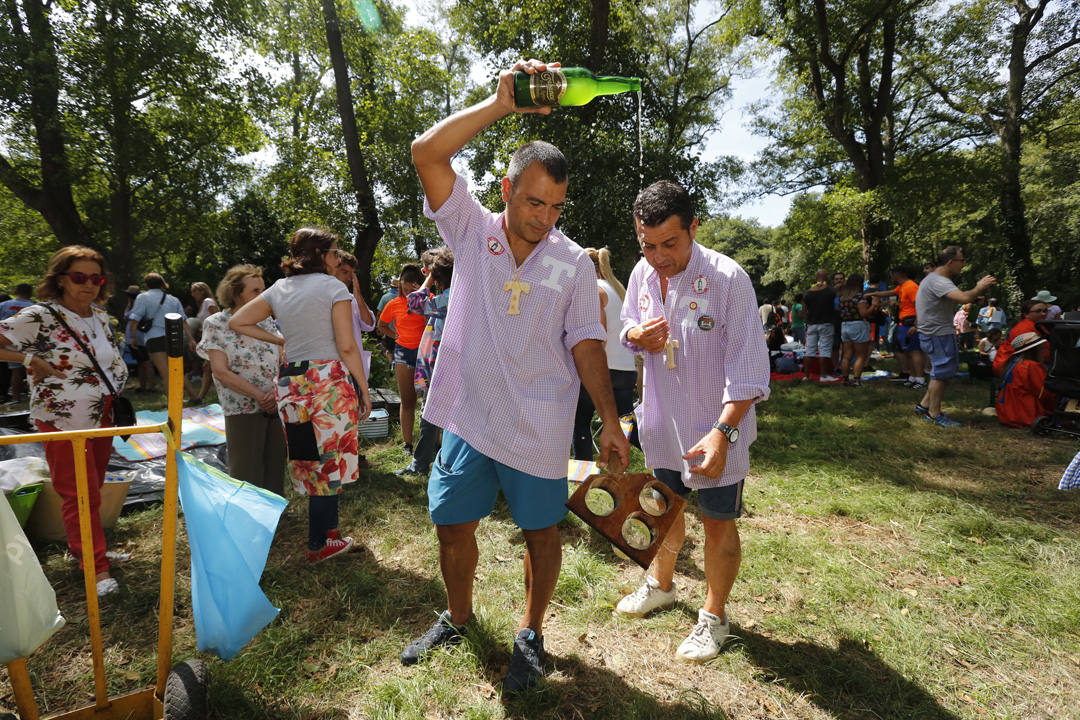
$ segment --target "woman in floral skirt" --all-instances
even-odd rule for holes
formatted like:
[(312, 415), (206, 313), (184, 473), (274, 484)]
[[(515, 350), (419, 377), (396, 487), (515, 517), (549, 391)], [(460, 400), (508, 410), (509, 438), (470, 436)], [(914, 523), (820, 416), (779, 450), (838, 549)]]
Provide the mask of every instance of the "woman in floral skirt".
[[(309, 522), (308, 561), (316, 562), (347, 552), (353, 545), (352, 538), (338, 535), (338, 497), (343, 485), (358, 479), (358, 423), (370, 413), (370, 402), (361, 356), (352, 333), (351, 295), (345, 285), (331, 275), (338, 260), (332, 252), (339, 241), (333, 233), (319, 228), (301, 228), (290, 238), (290, 255), (281, 265), (286, 276), (235, 312), (228, 324), (232, 331), (285, 347), (286, 362), (279, 368), (276, 389), (277, 410), (285, 429), (290, 474), (294, 490), (309, 495)], [(259, 327), (259, 323), (272, 315), (276, 318), (283, 338)]]

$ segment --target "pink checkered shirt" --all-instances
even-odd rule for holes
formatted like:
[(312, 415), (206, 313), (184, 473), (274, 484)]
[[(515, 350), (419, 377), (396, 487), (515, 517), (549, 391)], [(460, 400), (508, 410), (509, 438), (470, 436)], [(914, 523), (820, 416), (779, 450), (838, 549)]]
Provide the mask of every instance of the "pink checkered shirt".
[(573, 346), (585, 339), (605, 340), (607, 336), (602, 324), (595, 269), (586, 252), (554, 228), (522, 264), (519, 280), (530, 285), (529, 294), (520, 294), (520, 315), (507, 315), (511, 297), (503, 284), (514, 279), (515, 263), (502, 227), (502, 215), (486, 210), (469, 194), (467, 184), (459, 175), (449, 198), (435, 213), (425, 202), (425, 215), (435, 221), (442, 238), (454, 253), (455, 265), (451, 298), (424, 414), (426, 420), (456, 434), (480, 452), (519, 471), (546, 478), (565, 478), (580, 379), (572, 355)]
[(625, 340), (628, 329), (644, 321), (661, 315), (668, 319), (671, 338), (679, 343), (675, 353), (676, 369), (667, 369), (665, 352), (644, 354), (644, 398), (637, 410), (638, 432), (648, 467), (682, 471), (684, 484), (692, 489), (733, 485), (745, 477), (749, 469), (749, 446), (757, 436), (755, 411), (752, 405), (739, 425), (740, 435), (736, 443), (730, 447), (724, 472), (718, 480), (690, 474), (682, 455), (711, 430), (727, 402), (751, 399), (762, 401), (769, 396), (769, 360), (752, 283), (744, 270), (729, 257), (694, 243), (687, 269), (668, 280), (666, 301), (662, 302), (658, 274), (643, 258), (631, 273), (622, 310), (622, 342), (634, 352), (643, 352)]

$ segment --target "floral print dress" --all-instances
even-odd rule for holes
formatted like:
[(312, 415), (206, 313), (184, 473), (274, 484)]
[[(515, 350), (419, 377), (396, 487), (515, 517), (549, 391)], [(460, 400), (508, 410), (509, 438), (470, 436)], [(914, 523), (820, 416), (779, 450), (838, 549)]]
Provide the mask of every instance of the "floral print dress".
[[(197, 348), (198, 355), (209, 362), (209, 350), (219, 350), (227, 356), (229, 370), (264, 392), (274, 392), (281, 352), (277, 345), (239, 334), (227, 327), (232, 315), (231, 311), (225, 310), (211, 315), (204, 321), (201, 340)], [(261, 413), (257, 400), (225, 387), (215, 376), (214, 380), (219, 401), (226, 416)], [(281, 336), (271, 318), (267, 318), (258, 324), (263, 330)]]
[[(72, 336), (47, 308), (52, 308), (63, 317), (95, 356), (102, 368), (108, 372), (118, 393), (124, 388), (128, 372), (106, 311), (95, 305), (90, 318), (79, 318), (56, 302), (50, 301), (28, 307), (12, 317), (0, 322), (0, 334), (11, 343), (10, 349), (40, 357), (64, 374), (64, 378), (50, 376), (38, 381), (31, 379), (30, 418), (63, 430), (75, 430), (101, 427), (106, 406), (110, 393), (91, 361)], [(97, 356), (94, 341), (99, 333), (115, 348), (111, 358)]]

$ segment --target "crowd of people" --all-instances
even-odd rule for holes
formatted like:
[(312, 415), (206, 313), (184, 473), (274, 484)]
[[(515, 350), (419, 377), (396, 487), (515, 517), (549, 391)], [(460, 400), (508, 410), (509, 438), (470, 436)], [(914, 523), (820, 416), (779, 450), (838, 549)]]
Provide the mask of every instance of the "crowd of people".
[[(1038, 417), (1052, 413), (1059, 398), (1044, 387), (1050, 356), (1045, 333), (1037, 323), (1062, 317), (1063, 311), (1047, 289), (1020, 303), (1020, 320), (1011, 325), (996, 298), (986, 298), (985, 293), (997, 280), (986, 275), (967, 291), (960, 290), (951, 279), (963, 270), (966, 259), (960, 246), (947, 246), (932, 263), (926, 263), (921, 282), (906, 267), (896, 266), (888, 272), (893, 285), (864, 281), (863, 276), (819, 269), (810, 288), (795, 294), (789, 309), (781, 299), (760, 304), (759, 313), (770, 354), (770, 370), (784, 375), (801, 374), (806, 380), (859, 387), (873, 350), (881, 351), (880, 357), (894, 356), (900, 369), (892, 381), (923, 392), (913, 412), (942, 427), (961, 425), (940, 409), (946, 382), (961, 372), (960, 352), (969, 350), (968, 369), (978, 377), (999, 379), (1002, 392), (997, 395), (995, 411), (1002, 425), (1028, 427)], [(1020, 348), (1027, 353), (1022, 360), (1013, 358)], [(1017, 371), (1021, 362), (1029, 363)]]
[[(475, 136), (512, 113), (551, 111), (514, 106), (513, 71), (542, 72), (546, 64), (529, 60), (501, 73), (496, 94), (442, 120), (414, 141), (411, 154), (425, 194), (425, 211), (446, 244), (403, 267), (372, 311), (356, 280), (357, 261), (330, 230), (305, 226), (292, 234), (280, 279), (266, 288), (263, 268), (242, 264), (229, 269), (215, 291), (201, 281), (189, 288), (194, 305), (186, 310), (159, 273), (147, 273), (143, 289), (131, 286), (119, 334), (101, 306), (112, 292), (112, 277), (101, 253), (75, 245), (56, 252), (38, 289), (20, 285), (15, 299), (0, 305), (0, 360), (12, 364), (11, 394), (26, 395), (26, 372), (31, 378), (30, 414), (40, 431), (105, 427), (113, 423), (112, 404), (132, 373), (146, 393), (166, 374), (165, 315), (173, 311), (187, 317), (185, 342), (199, 371), (184, 376), (189, 402), (201, 402), (213, 385), (224, 413), (230, 472), (236, 478), (283, 494), (287, 478), (294, 492), (308, 497), (307, 560), (317, 563), (350, 551), (354, 540), (340, 528), (338, 496), (372, 464), (360, 453), (358, 427), (371, 411), (371, 353), (363, 349), (363, 333), (378, 333), (398, 387), (402, 438), (411, 462), (396, 473), (427, 475), (428, 510), (437, 536), (447, 607), (400, 655), (404, 665), (420, 662), (438, 647), (457, 644), (472, 631), (478, 528), (501, 492), (524, 539), (524, 605), (503, 690), (515, 694), (544, 675), (543, 626), (562, 562), (558, 525), (566, 515), (568, 454), (617, 472), (627, 467), (631, 442), (639, 446), (656, 478), (681, 497), (695, 493), (704, 528), (705, 602), (676, 656), (698, 663), (716, 656), (730, 633), (725, 606), (742, 562), (738, 526), (756, 426), (755, 404), (769, 398), (770, 369), (802, 374), (808, 380), (860, 387), (873, 350), (886, 341), (900, 362), (902, 383), (923, 393), (913, 410), (941, 427), (957, 425), (941, 408), (947, 380), (957, 375), (959, 349), (985, 348), (1002, 377), (1001, 422), (1014, 425), (1050, 401), (1041, 388), (1047, 349), (1035, 323), (1048, 316), (1053, 297), (1044, 291), (1023, 305), (1024, 318), (1010, 329), (994, 298), (973, 310), (995, 279), (986, 275), (967, 291), (953, 283), (966, 261), (962, 247), (946, 246), (918, 283), (904, 267), (892, 268), (890, 285), (824, 269), (790, 301), (758, 302), (749, 276), (735, 261), (694, 241), (699, 221), (687, 190), (665, 180), (641, 190), (631, 210), (641, 256), (624, 286), (614, 274), (608, 249), (582, 248), (555, 227), (566, 201), (571, 168), (558, 148), (539, 140), (517, 148), (501, 183), (501, 211), (483, 207), (450, 162)], [(686, 532), (680, 513), (639, 588), (619, 601), (615, 611), (636, 618), (676, 602), (674, 571)], [(95, 569), (101, 596), (117, 591), (96, 510), (112, 439), (89, 443)], [(68, 443), (45, 443), (54, 485), (62, 497), (69, 547), (81, 559), (71, 451)], [(629, 438), (619, 421), (634, 419)], [(999, 346), (991, 338), (1009, 329)]]

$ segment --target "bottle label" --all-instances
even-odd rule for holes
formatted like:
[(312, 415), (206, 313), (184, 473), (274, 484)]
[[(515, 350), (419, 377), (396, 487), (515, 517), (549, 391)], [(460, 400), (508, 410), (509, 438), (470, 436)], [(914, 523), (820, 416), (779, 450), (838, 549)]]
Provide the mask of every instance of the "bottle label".
[(565, 92), (567, 84), (565, 75), (559, 69), (551, 69), (540, 72), (536, 72), (530, 76), (530, 92), (533, 103), (538, 106), (552, 106), (557, 105)]

